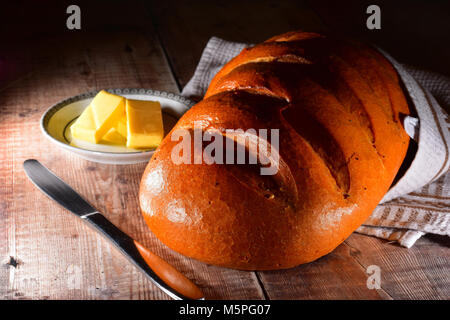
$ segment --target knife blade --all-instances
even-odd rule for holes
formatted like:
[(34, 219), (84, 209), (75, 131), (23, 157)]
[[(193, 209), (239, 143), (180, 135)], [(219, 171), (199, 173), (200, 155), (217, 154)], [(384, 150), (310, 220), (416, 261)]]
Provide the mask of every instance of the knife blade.
[(171, 297), (175, 299), (204, 299), (203, 294), (198, 287), (168, 263), (150, 251), (118, 228), (108, 220), (96, 209), (84, 199), (79, 194), (47, 168), (38, 161), (34, 159), (28, 159), (23, 164), (25, 172), (29, 178), (42, 192), (65, 208), (84, 220), (100, 232), (108, 239), (156, 285)]

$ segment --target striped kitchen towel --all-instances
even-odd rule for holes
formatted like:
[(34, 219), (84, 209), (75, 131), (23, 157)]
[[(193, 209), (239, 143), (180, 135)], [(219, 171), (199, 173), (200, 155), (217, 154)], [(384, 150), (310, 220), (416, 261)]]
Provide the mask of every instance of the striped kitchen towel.
[[(405, 130), (417, 146), (417, 150), (409, 167), (401, 178), (391, 188), (369, 218), (356, 232), (394, 241), (405, 247), (411, 247), (423, 234), (430, 233), (450, 236), (450, 121), (448, 115), (440, 106), (450, 110), (450, 79), (441, 75), (400, 64), (384, 51), (379, 49), (395, 67), (417, 112), (417, 118), (407, 116), (404, 121)], [(248, 44), (229, 42), (212, 36), (203, 52), (201, 58), (193, 76), (184, 88), (181, 94), (193, 98), (201, 98), (205, 93), (212, 78), (224, 65), (241, 51)]]

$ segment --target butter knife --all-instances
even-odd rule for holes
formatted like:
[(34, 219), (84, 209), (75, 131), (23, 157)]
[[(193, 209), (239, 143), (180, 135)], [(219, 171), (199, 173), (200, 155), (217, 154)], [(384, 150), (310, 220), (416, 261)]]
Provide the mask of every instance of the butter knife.
[(23, 166), (28, 177), (42, 192), (65, 208), (84, 220), (88, 222), (108, 239), (157, 286), (168, 295), (174, 299), (204, 299), (202, 292), (198, 287), (168, 263), (147, 249), (142, 245), (123, 232), (108, 220), (99, 212), (68, 185), (38, 161), (33, 159), (29, 159), (24, 162)]

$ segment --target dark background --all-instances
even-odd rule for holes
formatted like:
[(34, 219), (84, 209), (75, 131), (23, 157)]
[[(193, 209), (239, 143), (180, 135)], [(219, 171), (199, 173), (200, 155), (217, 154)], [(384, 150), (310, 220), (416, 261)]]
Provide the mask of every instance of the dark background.
[[(412, 0), (380, 1), (359, 1), (355, 0), (337, 1), (326, 0), (310, 1), (283, 0), (279, 1), (176, 1), (172, 0), (156, 1), (131, 0), (127, 1), (11, 1), (2, 3), (0, 35), (2, 42), (0, 53), (0, 86), (29, 71), (31, 61), (42, 55), (47, 56), (52, 53), (52, 42), (65, 42), (67, 46), (78, 44), (80, 39), (128, 31), (144, 33), (155, 29), (175, 76), (178, 86), (182, 87), (192, 74), (207, 40), (212, 36), (218, 36), (228, 40), (256, 43), (276, 34), (296, 29), (337, 32), (374, 43), (385, 49), (401, 62), (418, 66), (450, 76), (450, 47), (449, 43), (450, 19), (450, 1), (416, 1)], [(66, 9), (71, 3), (81, 6), (82, 30), (67, 30), (66, 25)], [(372, 3), (381, 7), (381, 30), (367, 30), (366, 25), (366, 7)]]

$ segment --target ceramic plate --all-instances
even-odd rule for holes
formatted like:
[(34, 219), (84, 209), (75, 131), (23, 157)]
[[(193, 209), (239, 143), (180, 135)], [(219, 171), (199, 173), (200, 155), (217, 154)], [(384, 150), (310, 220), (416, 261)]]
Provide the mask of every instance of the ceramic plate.
[[(68, 98), (50, 107), (43, 115), (41, 119), (41, 129), (46, 137), (58, 146), (83, 158), (91, 161), (110, 164), (130, 164), (143, 162), (147, 162), (153, 154), (154, 150), (139, 150), (131, 149), (115, 145), (95, 144), (79, 141), (73, 141), (70, 132), (70, 127), (99, 91), (93, 91)], [(130, 99), (160, 101), (162, 109), (165, 134), (168, 133), (178, 120), (194, 103), (194, 102), (179, 95), (162, 91), (146, 89), (105, 89), (107, 91)]]

